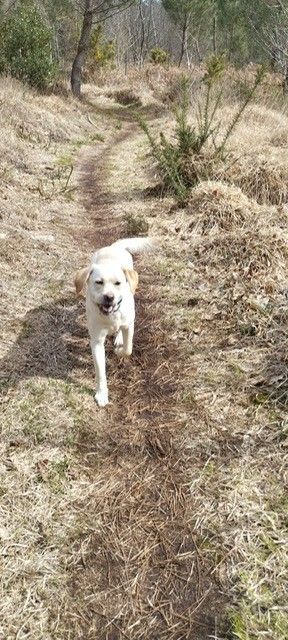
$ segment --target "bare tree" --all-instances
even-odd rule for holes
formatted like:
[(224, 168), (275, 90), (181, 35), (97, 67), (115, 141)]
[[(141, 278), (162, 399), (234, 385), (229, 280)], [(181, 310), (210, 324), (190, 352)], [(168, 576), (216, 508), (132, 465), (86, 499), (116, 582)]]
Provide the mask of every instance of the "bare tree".
[(288, 9), (287, 2), (277, 0), (273, 5), (275, 21), (272, 29), (266, 29), (265, 35), (271, 54), (272, 66), (279, 67), (283, 74), (283, 87), (286, 93), (288, 90)]
[(144, 57), (145, 35), (146, 37), (146, 27), (144, 14), (143, 7), (143, 0), (139, 0), (139, 16), (141, 28), (140, 43), (140, 54), (139, 58), (140, 64), (141, 66), (143, 63)]
[(288, 91), (288, 0), (263, 0), (261, 5), (269, 11), (266, 16), (266, 20), (262, 20), (255, 25), (254, 16), (250, 17), (250, 26), (255, 39), (262, 51), (262, 56), (264, 51), (265, 52), (273, 70), (282, 72), (283, 78), (283, 87), (285, 92)]
[(93, 25), (106, 20), (115, 14), (122, 11), (129, 6), (133, 4), (134, 0), (76, 0), (75, 4), (83, 16), (83, 20), (81, 30), (80, 37), (75, 58), (73, 62), (71, 74), (71, 86), (73, 94), (80, 99), (81, 95), (82, 71), (89, 49), (90, 41)]

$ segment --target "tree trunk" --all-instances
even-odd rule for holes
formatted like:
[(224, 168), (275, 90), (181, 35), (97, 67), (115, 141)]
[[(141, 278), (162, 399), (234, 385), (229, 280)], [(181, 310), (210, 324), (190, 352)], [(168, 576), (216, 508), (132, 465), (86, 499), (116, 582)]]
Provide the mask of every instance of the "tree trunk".
[(271, 68), (273, 72), (276, 72), (277, 68), (277, 50), (275, 46), (272, 46), (271, 49)]
[(147, 25), (146, 36), (146, 52), (148, 52), (148, 49), (151, 48), (151, 43), (150, 39), (151, 27), (153, 20), (153, 7), (152, 0), (150, 0), (149, 7), (148, 21)]
[(144, 57), (145, 34), (145, 21), (144, 17), (143, 12), (142, 0), (140, 0), (139, 3), (139, 14), (141, 26), (140, 47), (140, 57), (139, 59), (140, 63), (140, 67), (143, 65)]
[(285, 65), (284, 71), (283, 84), (283, 91), (286, 95), (288, 91), (288, 63), (286, 60)]
[(199, 43), (199, 42), (198, 38), (195, 38), (195, 49), (199, 65), (202, 61), (202, 56), (200, 52)]
[(185, 16), (182, 33), (181, 49), (179, 61), (178, 65), (180, 68), (185, 52), (187, 51), (188, 31), (189, 21), (188, 16)]
[(158, 42), (158, 36), (156, 27), (155, 22), (153, 7), (152, 3), (151, 2), (151, 18), (153, 33), (153, 39), (154, 37), (153, 43), (153, 47), (156, 47)]
[(73, 94), (78, 98), (81, 98), (82, 69), (86, 59), (89, 48), (91, 34), (93, 22), (93, 11), (91, 8), (91, 0), (86, 0), (85, 5), (82, 28), (79, 41), (76, 55), (72, 66), (71, 77), (71, 86)]
[(216, 35), (217, 29), (217, 20), (216, 15), (214, 15), (213, 20), (213, 52), (215, 56), (217, 53), (217, 39)]

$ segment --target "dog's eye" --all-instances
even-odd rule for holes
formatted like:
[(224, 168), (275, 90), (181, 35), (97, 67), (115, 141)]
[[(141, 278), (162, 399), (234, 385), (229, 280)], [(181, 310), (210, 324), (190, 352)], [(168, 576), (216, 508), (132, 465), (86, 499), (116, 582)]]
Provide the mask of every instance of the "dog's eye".
[(98, 280), (95, 281), (95, 284), (102, 285), (103, 283), (103, 281), (98, 279)]
[(115, 286), (120, 286), (121, 284), (121, 282), (120, 281), (116, 281), (115, 284)]

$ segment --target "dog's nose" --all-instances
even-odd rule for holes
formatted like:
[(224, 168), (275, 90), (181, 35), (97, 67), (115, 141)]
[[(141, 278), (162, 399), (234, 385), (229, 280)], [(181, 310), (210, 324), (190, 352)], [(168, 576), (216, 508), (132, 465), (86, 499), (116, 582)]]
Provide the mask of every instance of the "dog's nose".
[(106, 304), (110, 304), (112, 303), (114, 299), (114, 295), (112, 294), (107, 294), (103, 296), (104, 301)]

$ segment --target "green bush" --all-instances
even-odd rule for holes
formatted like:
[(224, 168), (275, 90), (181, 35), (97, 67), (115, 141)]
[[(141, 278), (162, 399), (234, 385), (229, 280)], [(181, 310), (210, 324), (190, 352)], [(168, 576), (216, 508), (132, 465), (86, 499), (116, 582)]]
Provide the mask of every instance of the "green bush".
[(28, 83), (32, 86), (42, 90), (49, 85), (56, 75), (57, 67), (53, 58), (52, 47), (52, 31), (44, 22), (36, 6), (33, 1), (27, 0), (24, 5), (19, 3), (6, 18), (0, 30), (1, 43), (0, 46), (0, 71), (7, 73)]
[(155, 47), (150, 50), (150, 53), (149, 58), (152, 63), (157, 64), (165, 64), (169, 59), (169, 53), (159, 47)]
[[(208, 179), (211, 172), (211, 167), (225, 159), (227, 143), (248, 104), (252, 99), (264, 75), (264, 71), (261, 67), (257, 72), (252, 86), (230, 122), (226, 126), (220, 136), (221, 124), (220, 110), (222, 94), (222, 89), (217, 87), (225, 68), (225, 56), (213, 56), (207, 61), (205, 74), (202, 79), (204, 90), (203, 100), (199, 99), (196, 109), (196, 126), (191, 126), (188, 121), (190, 102), (190, 79), (183, 75), (181, 82), (181, 92), (178, 108), (175, 109), (175, 137), (170, 142), (162, 131), (159, 141), (154, 137), (147, 123), (140, 118), (139, 123), (148, 138), (152, 152), (165, 185), (170, 187), (180, 201), (185, 201), (191, 187), (195, 186), (200, 179)], [(208, 141), (210, 145), (207, 150)]]
[(113, 64), (115, 57), (116, 52), (115, 48), (115, 44), (112, 40), (106, 41), (103, 34), (103, 30), (101, 25), (97, 25), (92, 33), (90, 44), (90, 49), (89, 56), (92, 63), (96, 62), (98, 66), (105, 67)]

